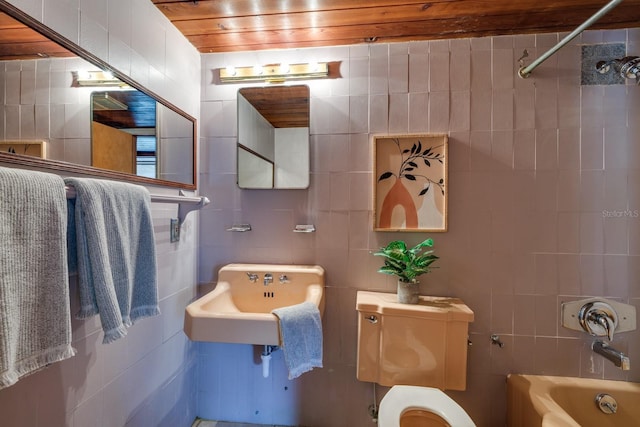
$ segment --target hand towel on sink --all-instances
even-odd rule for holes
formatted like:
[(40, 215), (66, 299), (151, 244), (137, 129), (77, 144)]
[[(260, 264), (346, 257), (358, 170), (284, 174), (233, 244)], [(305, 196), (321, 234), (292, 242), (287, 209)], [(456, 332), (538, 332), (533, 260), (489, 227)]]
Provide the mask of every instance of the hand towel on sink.
[(126, 335), (126, 328), (138, 319), (159, 314), (157, 289), (155, 245), (150, 209), (150, 195), (147, 189), (138, 185), (95, 179), (67, 178), (66, 182), (76, 189), (75, 210), (75, 225), (80, 308), (77, 318), (86, 318), (99, 314), (104, 334), (103, 343), (108, 343)]
[(322, 354), (323, 348), (322, 325), (319, 311), (315, 304), (307, 302), (296, 305), (274, 309), (272, 313), (278, 317), (282, 348), (289, 373), (289, 379), (293, 379), (317, 367), (322, 367)]
[(60, 176), (46, 173), (7, 168), (0, 168), (0, 239), (2, 246), (0, 253), (0, 389), (10, 386), (23, 377), (39, 370), (52, 363), (66, 359), (74, 355), (76, 351), (70, 346), (72, 341), (66, 242), (67, 212), (64, 182)]

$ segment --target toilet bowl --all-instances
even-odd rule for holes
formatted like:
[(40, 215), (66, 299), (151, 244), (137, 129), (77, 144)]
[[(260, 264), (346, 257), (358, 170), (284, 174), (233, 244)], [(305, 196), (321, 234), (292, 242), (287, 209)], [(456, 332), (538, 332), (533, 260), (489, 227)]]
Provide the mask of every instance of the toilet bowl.
[(474, 423), (464, 409), (442, 391), (435, 388), (417, 386), (397, 385), (391, 388), (381, 401), (378, 414), (378, 427), (475, 427)]

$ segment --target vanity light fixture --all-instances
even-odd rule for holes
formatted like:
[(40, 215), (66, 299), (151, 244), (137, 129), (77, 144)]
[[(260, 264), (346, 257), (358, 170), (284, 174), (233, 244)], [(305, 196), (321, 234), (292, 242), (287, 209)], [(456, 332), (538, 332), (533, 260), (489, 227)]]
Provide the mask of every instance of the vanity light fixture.
[(274, 83), (283, 82), (288, 80), (311, 79), (325, 78), (329, 76), (329, 63), (325, 62), (314, 62), (312, 63), (306, 63), (290, 64), (286, 63), (276, 64), (271, 64), (260, 66), (231, 67), (219, 68), (220, 83), (247, 82), (269, 82)]
[(92, 107), (94, 111), (128, 111), (128, 105), (114, 98), (107, 93), (93, 93), (91, 98), (92, 100)]
[(128, 87), (128, 85), (117, 78), (109, 71), (100, 71), (76, 71), (74, 74), (74, 79), (77, 86), (84, 87)]

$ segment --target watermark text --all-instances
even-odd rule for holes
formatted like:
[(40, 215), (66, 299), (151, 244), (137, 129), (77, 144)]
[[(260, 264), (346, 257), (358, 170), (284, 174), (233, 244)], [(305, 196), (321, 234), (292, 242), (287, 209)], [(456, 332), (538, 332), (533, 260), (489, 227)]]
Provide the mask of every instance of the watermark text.
[(627, 209), (625, 210), (603, 210), (602, 213), (603, 218), (638, 218), (640, 215), (640, 210), (633, 210)]

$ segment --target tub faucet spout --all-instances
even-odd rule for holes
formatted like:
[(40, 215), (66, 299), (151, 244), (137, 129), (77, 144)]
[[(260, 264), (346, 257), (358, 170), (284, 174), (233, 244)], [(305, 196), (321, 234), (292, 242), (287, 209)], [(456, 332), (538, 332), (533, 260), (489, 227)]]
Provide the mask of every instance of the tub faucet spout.
[(623, 370), (630, 370), (630, 361), (628, 357), (621, 352), (615, 349), (608, 344), (599, 340), (595, 340), (592, 345), (592, 350), (596, 353), (601, 355), (615, 364), (615, 365)]

